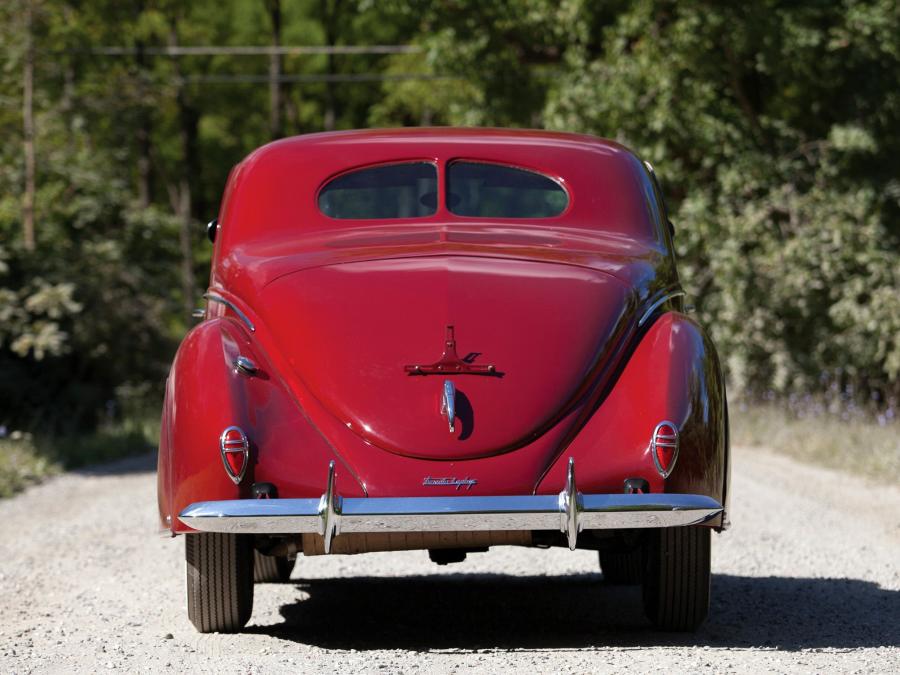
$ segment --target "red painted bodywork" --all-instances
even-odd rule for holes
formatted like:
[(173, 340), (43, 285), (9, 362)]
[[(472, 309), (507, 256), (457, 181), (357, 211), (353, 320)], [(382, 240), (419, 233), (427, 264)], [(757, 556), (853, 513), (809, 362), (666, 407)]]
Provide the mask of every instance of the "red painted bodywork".
[[(625, 478), (645, 477), (652, 490), (704, 494), (725, 503), (727, 484), (727, 419), (723, 382), (714, 348), (703, 330), (683, 312), (680, 297), (665, 301), (642, 326), (638, 322), (656, 298), (679, 287), (664, 210), (648, 170), (630, 151), (614, 143), (587, 136), (518, 131), (429, 129), (318, 134), (278, 141), (255, 151), (231, 172), (221, 209), (209, 290), (237, 306), (255, 326), (254, 332), (226, 305), (210, 302), (205, 320), (187, 335), (174, 361), (167, 386), (159, 458), (159, 506), (163, 527), (176, 533), (189, 531), (175, 516), (191, 502), (249, 497), (253, 482), (275, 483), (280, 497), (320, 497), (330, 459), (338, 461), (338, 490), (342, 496), (439, 496), (459, 493), (453, 486), (422, 485), (424, 476), (477, 479), (467, 494), (502, 495), (559, 492), (565, 481), (565, 461), (574, 456), (581, 492), (621, 492)], [(452, 215), (443, 204), (445, 163), (456, 158), (489, 161), (539, 171), (562, 183), (571, 201), (561, 216), (538, 219), (476, 219)], [(430, 217), (389, 220), (334, 220), (319, 213), (316, 198), (320, 186), (339, 173), (362, 166), (413, 160), (434, 162), (439, 174), (439, 209)], [(218, 437), (230, 425), (240, 426), (251, 440), (250, 468), (239, 486), (223, 470)], [(674, 471), (665, 481), (656, 470), (649, 444), (655, 426), (666, 419), (680, 428), (680, 451)], [(435, 364), (445, 350), (448, 325), (454, 327), (457, 355), (473, 365), (496, 367), (491, 373), (414, 374), (405, 366)], [(458, 422), (452, 434), (440, 411), (443, 380), (456, 384)], [(232, 362), (241, 353), (260, 367), (256, 376), (236, 372)]]

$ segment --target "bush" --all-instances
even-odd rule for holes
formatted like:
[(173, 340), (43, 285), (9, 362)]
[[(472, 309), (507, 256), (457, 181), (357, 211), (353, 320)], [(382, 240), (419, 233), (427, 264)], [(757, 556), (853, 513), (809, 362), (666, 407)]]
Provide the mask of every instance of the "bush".
[(822, 391), (833, 385), (877, 406), (900, 394), (900, 81), (900, 15), (887, 3), (683, 3), (642, 1), (623, 11), (604, 28), (599, 54), (585, 47), (570, 50), (570, 66), (548, 96), (545, 119), (552, 128), (591, 132), (623, 141), (656, 166), (672, 207), (682, 279), (703, 320), (715, 336), (733, 391), (757, 400), (771, 391), (784, 395)]
[[(175, 337), (183, 325), (177, 320), (178, 288), (177, 225), (172, 217), (155, 208), (139, 210), (131, 202), (126, 183), (94, 154), (78, 153), (54, 155), (45, 167), (36, 251), (0, 244), (0, 425), (52, 434), (68, 434), (93, 430), (99, 423), (123, 418), (123, 413), (143, 413), (143, 406), (158, 407), (169, 361), (174, 351)], [(0, 199), (0, 241), (17, 241), (20, 224), (12, 196)], [(0, 172), (0, 186), (10, 175)]]

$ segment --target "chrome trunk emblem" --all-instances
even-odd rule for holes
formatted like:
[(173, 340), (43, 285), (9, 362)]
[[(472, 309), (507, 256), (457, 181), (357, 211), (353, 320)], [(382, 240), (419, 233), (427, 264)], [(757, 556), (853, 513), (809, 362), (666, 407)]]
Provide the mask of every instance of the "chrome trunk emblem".
[(463, 359), (458, 356), (453, 325), (447, 325), (446, 330), (446, 336), (444, 342), (444, 350), (439, 360), (431, 364), (413, 364), (404, 366), (404, 370), (410, 375), (446, 374), (469, 374), (502, 377), (493, 364), (475, 364), (474, 360), (481, 354), (477, 352), (468, 353)]
[(441, 409), (441, 414), (447, 417), (450, 433), (455, 433), (455, 420), (456, 416), (455, 409), (455, 401), (456, 393), (454, 383), (449, 380), (445, 380), (443, 386), (443, 391)]

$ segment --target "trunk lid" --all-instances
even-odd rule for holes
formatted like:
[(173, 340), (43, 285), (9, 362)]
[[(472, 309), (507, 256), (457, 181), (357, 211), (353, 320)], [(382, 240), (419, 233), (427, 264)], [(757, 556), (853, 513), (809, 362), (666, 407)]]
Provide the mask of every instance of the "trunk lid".
[[(511, 450), (531, 442), (581, 394), (635, 310), (629, 285), (607, 273), (578, 266), (542, 261), (466, 256), (433, 256), (356, 261), (301, 269), (278, 277), (259, 292), (255, 306), (293, 372), (329, 412), (369, 443), (393, 453), (423, 458), (454, 460), (489, 456)], [(483, 372), (419, 374), (410, 366), (435, 364), (448, 349), (448, 328), (452, 326), (459, 360)], [(443, 407), (447, 380), (453, 383), (457, 423), (452, 433)]]

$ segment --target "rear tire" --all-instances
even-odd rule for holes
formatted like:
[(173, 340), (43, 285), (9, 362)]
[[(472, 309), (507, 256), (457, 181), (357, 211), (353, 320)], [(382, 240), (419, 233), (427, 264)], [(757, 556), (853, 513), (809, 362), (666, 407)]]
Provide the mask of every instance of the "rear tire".
[(642, 547), (638, 546), (630, 551), (600, 551), (598, 555), (604, 582), (614, 585), (639, 585), (643, 579), (643, 567), (644, 557)]
[(646, 553), (647, 557), (643, 585), (643, 601), (646, 615), (657, 629), (668, 631), (694, 631), (706, 618), (709, 610), (710, 588), (710, 529), (705, 527), (672, 527), (647, 532)]
[(295, 563), (286, 556), (271, 556), (262, 554), (258, 551), (254, 551), (254, 582), (259, 583), (283, 583), (288, 581)]
[(253, 540), (251, 536), (220, 533), (193, 533), (185, 535), (185, 550), (187, 573), (187, 597), (189, 618), (199, 632), (237, 632), (247, 623), (252, 613), (253, 597)]

